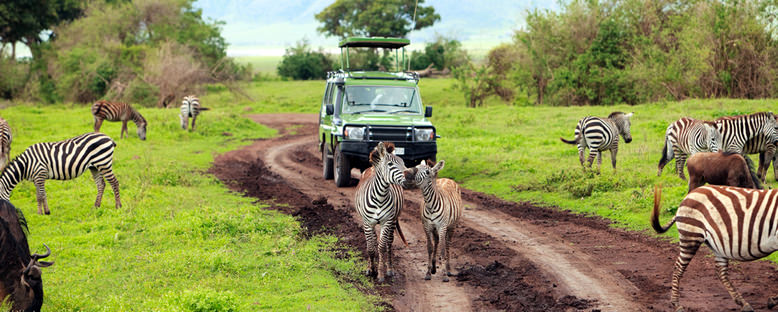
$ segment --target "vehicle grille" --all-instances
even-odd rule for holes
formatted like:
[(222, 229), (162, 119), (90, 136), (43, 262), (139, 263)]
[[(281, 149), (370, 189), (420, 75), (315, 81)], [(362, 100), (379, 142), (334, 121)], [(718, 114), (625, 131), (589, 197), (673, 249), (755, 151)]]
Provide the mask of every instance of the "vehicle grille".
[(376, 127), (372, 126), (368, 128), (368, 140), (379, 141), (411, 141), (413, 137), (413, 132), (412, 127)]

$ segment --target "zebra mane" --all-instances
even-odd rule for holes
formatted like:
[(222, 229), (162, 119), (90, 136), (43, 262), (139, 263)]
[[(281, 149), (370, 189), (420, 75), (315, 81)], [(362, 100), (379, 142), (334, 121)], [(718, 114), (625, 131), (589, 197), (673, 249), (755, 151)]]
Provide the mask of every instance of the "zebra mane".
[(762, 116), (768, 117), (773, 116), (773, 112), (758, 112), (751, 114), (747, 114), (732, 116), (725, 116), (717, 118), (716, 121), (725, 120), (732, 120), (741, 118), (749, 116), (755, 116), (753, 117)]
[(614, 111), (616, 112), (612, 112), (608, 117), (610, 119), (616, 118), (616, 117), (620, 115), (624, 115), (626, 113), (619, 111)]

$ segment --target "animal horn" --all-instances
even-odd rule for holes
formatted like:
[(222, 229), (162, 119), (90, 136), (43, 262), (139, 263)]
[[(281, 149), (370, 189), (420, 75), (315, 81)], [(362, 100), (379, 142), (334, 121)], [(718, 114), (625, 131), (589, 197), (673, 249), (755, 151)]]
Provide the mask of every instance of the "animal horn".
[(28, 273), (33, 266), (36, 261), (34, 257), (24, 269), (22, 274), (23, 276), (28, 274)]
[(51, 250), (45, 243), (43, 244), (47, 251), (45, 254), (41, 255), (40, 255), (36, 253), (32, 255), (33, 260), (35, 260), (42, 259), (47, 257), (51, 254)]

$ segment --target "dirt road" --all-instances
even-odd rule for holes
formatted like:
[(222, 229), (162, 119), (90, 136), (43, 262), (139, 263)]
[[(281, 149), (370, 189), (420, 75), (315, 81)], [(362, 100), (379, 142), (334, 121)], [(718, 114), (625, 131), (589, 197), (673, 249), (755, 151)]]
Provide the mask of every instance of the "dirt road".
[[(576, 215), (556, 209), (544, 208), (527, 203), (506, 202), (492, 196), (463, 189), (466, 210), (461, 225), (456, 229), (452, 243), (452, 263), (460, 273), (454, 281), (444, 284), (439, 274), (430, 281), (423, 280), (426, 264), (426, 243), (419, 216), (423, 201), (418, 190), (406, 192), (406, 203), (400, 221), (409, 243), (408, 248), (395, 239), (395, 267), (400, 274), (378, 291), (391, 301), (393, 309), (401, 311), (469, 311), (473, 310), (540, 311), (669, 311), (669, 287), (673, 264), (677, 255), (677, 245), (650, 236), (611, 228), (606, 220)], [(321, 165), (316, 136), (316, 115), (293, 114), (271, 115), (250, 116), (254, 120), (279, 130), (279, 137), (255, 142), (252, 146), (218, 156), (211, 171), (234, 189), (263, 200), (271, 200), (274, 208), (297, 216), (311, 233), (330, 233), (339, 237), (340, 241), (364, 253), (364, 238), (352, 203), (354, 187), (338, 188), (321, 178)], [(716, 277), (712, 259), (707, 251), (702, 251), (693, 261), (682, 282), (682, 302), (689, 311), (738, 311), (736, 306)], [(767, 297), (778, 291), (778, 281), (775, 266), (766, 262), (735, 264), (731, 271), (732, 281), (756, 310), (765, 310)], [(353, 170), (352, 177), (359, 178), (358, 170)]]

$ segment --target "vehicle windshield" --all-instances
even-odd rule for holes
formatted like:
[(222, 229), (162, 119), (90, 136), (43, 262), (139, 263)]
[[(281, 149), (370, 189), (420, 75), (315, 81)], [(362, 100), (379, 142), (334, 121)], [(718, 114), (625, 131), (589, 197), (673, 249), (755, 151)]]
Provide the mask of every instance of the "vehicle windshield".
[(374, 112), (393, 114), (421, 114), (421, 102), (416, 87), (374, 86), (347, 86), (342, 113), (356, 114)]

